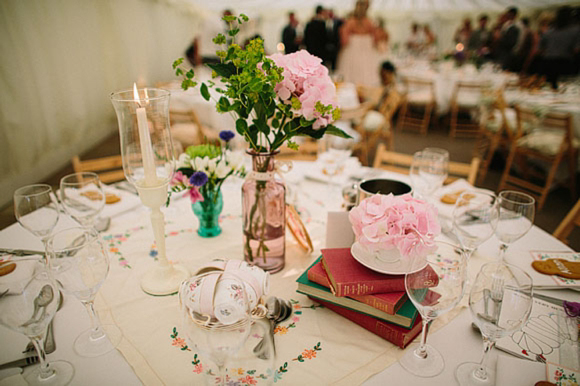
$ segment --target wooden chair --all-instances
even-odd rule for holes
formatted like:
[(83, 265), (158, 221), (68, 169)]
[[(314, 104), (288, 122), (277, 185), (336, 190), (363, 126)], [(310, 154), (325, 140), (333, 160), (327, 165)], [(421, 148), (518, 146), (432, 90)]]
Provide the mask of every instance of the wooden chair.
[(568, 237), (575, 227), (580, 227), (580, 201), (579, 199), (572, 209), (565, 217), (555, 230), (553, 236), (568, 245)]
[(72, 159), (73, 168), (75, 173), (84, 172), (96, 172), (103, 183), (110, 183), (120, 181), (125, 179), (122, 163), (122, 159), (121, 155), (112, 156), (90, 160), (86, 160), (82, 161), (78, 156), (74, 156)]
[[(373, 167), (404, 174), (409, 174), (411, 165), (414, 157), (411, 155), (393, 152), (387, 150), (384, 144), (379, 144), (377, 149)], [(480, 158), (474, 157), (470, 163), (464, 163), (449, 161), (449, 176), (445, 182), (446, 184), (450, 183), (459, 178), (465, 178), (471, 185), (475, 185), (480, 162)]]
[[(482, 91), (487, 84), (479, 82), (471, 82), (459, 81), (456, 85), (451, 99), (450, 116), (450, 135), (453, 139), (458, 136), (468, 137), (477, 135), (479, 131), (479, 123), (471, 121), (471, 115), (479, 108)], [(461, 119), (461, 115), (467, 115), (470, 119)]]
[[(538, 211), (542, 208), (547, 197), (559, 165), (564, 158), (568, 159), (569, 185), (572, 197), (576, 198), (575, 180), (578, 149), (578, 142), (572, 135), (572, 119), (569, 113), (548, 112), (543, 118), (538, 117), (538, 112), (526, 107), (516, 106), (517, 122), (517, 129), (516, 138), (512, 143), (503, 174), (499, 184), (498, 191), (510, 188), (525, 191), (537, 197)], [(548, 166), (547, 173), (535, 173), (530, 167), (529, 160), (539, 160)], [(515, 161), (520, 168), (520, 175), (512, 175), (512, 166)], [(544, 180), (543, 184), (530, 181), (531, 174)], [(527, 127), (534, 127), (529, 134), (524, 133)]]
[[(431, 117), (436, 105), (434, 82), (432, 80), (409, 77), (403, 78), (403, 83), (406, 91), (403, 96), (401, 107), (397, 123), (397, 130), (401, 130), (404, 128), (411, 128), (426, 136)], [(418, 108), (423, 108), (423, 115), (417, 116), (414, 111)]]
[(507, 106), (504, 96), (501, 90), (487, 96), (493, 100), (488, 106), (482, 106), (480, 114), (480, 124), (478, 136), (474, 150), (474, 155), (482, 160), (479, 172), (479, 184), (483, 183), (494, 155), (498, 148), (505, 148), (508, 152), (515, 137), (516, 125), (516, 113), (514, 109)]
[(291, 149), (286, 146), (282, 146), (280, 149), (280, 153), (276, 156), (277, 159), (286, 160), (309, 161), (316, 161), (318, 152), (318, 142), (312, 139), (308, 138), (303, 142), (299, 144), (299, 149), (295, 150)]
[(394, 136), (392, 120), (393, 116), (399, 107), (402, 99), (401, 95), (394, 88), (384, 92), (386, 95), (379, 103), (378, 110), (371, 109), (367, 110), (360, 121), (355, 125), (355, 129), (361, 136), (361, 152), (364, 159), (368, 161), (370, 150), (376, 148), (379, 141), (384, 141), (389, 150), (393, 150), (394, 144)]

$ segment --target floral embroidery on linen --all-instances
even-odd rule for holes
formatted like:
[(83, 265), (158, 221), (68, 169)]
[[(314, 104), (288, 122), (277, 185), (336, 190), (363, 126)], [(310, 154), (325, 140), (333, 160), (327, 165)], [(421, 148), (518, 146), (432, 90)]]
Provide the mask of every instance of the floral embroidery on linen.
[[(229, 386), (236, 386), (259, 385), (261, 380), (271, 380), (275, 383), (283, 378), (283, 377), (289, 370), (289, 363), (302, 363), (308, 360), (313, 360), (317, 358), (320, 351), (322, 351), (322, 346), (321, 342), (317, 342), (312, 348), (305, 348), (295, 357), (285, 362), (274, 371), (267, 371), (265, 374), (259, 373), (254, 369), (235, 368), (227, 369), (225, 384)], [(296, 327), (304, 309), (316, 310), (318, 308), (323, 308), (321, 305), (313, 304), (306, 306), (301, 305), (298, 300), (290, 299), (293, 309), (293, 316), (290, 324), (283, 326), (277, 326), (274, 332), (277, 335), (283, 335), (288, 334), (289, 330)], [(191, 351), (184, 339), (180, 337), (176, 327), (173, 327), (172, 333), (170, 334), (172, 346), (180, 348), (181, 351)], [(216, 383), (219, 383), (220, 378), (210, 370), (205, 370), (203, 365), (196, 352), (192, 364), (194, 374), (200, 374), (205, 373), (209, 375), (216, 376)]]
[(111, 234), (103, 236), (103, 240), (108, 243), (107, 244), (110, 253), (117, 258), (120, 266), (124, 268), (132, 268), (128, 261), (124, 257), (120, 251), (119, 248), (133, 233), (145, 229), (144, 225), (139, 227), (132, 228), (123, 233), (115, 234)]
[(554, 380), (558, 386), (578, 385), (578, 381), (576, 378), (575, 373), (566, 374), (566, 371), (562, 368), (558, 367), (556, 371), (554, 373)]

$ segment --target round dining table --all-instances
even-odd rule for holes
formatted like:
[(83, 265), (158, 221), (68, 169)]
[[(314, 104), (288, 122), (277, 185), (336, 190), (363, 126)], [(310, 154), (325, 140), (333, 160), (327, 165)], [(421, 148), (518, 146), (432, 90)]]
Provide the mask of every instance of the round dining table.
[[(359, 166), (348, 169), (348, 175), (327, 178), (316, 172), (320, 165), (310, 162), (294, 162), (293, 170), (283, 176), (287, 186), (287, 203), (294, 205), (311, 237), (315, 251), (305, 252), (287, 231), (286, 240), (286, 264), (284, 269), (270, 276), (270, 295), (289, 300), (293, 306), (293, 315), (275, 329), (276, 362), (274, 371), (261, 379), (247, 369), (237, 369), (240, 378), (231, 377), (233, 384), (264, 384), (271, 381), (281, 385), (317, 384), (324, 385), (454, 385), (454, 369), (464, 361), (480, 361), (482, 354), (482, 336), (472, 326), (467, 293), (456, 308), (432, 322), (428, 342), (441, 352), (445, 361), (445, 371), (433, 378), (421, 378), (408, 373), (398, 364), (398, 360), (412, 345), (403, 350), (297, 292), (296, 280), (320, 255), (327, 242), (327, 230), (338, 231), (327, 223), (328, 213), (342, 213), (342, 187), (364, 179), (382, 177), (408, 182), (408, 176)], [(72, 385), (193, 385), (202, 383), (203, 370), (181, 331), (178, 300), (176, 295), (158, 297), (145, 294), (139, 284), (141, 276), (154, 265), (157, 253), (147, 209), (130, 193), (124, 191), (121, 195), (127, 206), (112, 212), (105, 208), (102, 216), (112, 215), (111, 227), (100, 234), (110, 257), (110, 272), (98, 294), (95, 305), (103, 324), (115, 324), (124, 335), (116, 350), (95, 358), (79, 357), (73, 350), (74, 339), (91, 325), (88, 316), (80, 301), (65, 293), (63, 306), (54, 319), (56, 351), (48, 356), (48, 360), (67, 360), (76, 369)], [(186, 266), (192, 273), (215, 258), (242, 260), (241, 180), (232, 178), (223, 185), (224, 207), (219, 220), (224, 232), (213, 238), (202, 238), (197, 234), (198, 220), (193, 214), (189, 199), (174, 193), (170, 205), (164, 209), (168, 260)], [(495, 349), (492, 362), (497, 362), (498, 385), (528, 385), (545, 378), (545, 364), (514, 357)], [(571, 251), (568, 247), (535, 225), (524, 237), (513, 244), (507, 252), (507, 260), (525, 266), (530, 250)], [(42, 243), (16, 223), (0, 231), (0, 247), (41, 250)], [(28, 339), (0, 325), (0, 365), (21, 358)], [(483, 263), (498, 259), (499, 241), (493, 236), (477, 249), (469, 262), (468, 276), (471, 283)], [(580, 293), (569, 289), (536, 291), (562, 299), (580, 301)], [(14, 385), (21, 381), (18, 369), (0, 370), (0, 385)], [(63, 213), (56, 228), (65, 228), (76, 224)], [(450, 212), (436, 198), (442, 216)], [(453, 236), (442, 234), (441, 238), (453, 241)], [(533, 273), (533, 280), (547, 280)]]

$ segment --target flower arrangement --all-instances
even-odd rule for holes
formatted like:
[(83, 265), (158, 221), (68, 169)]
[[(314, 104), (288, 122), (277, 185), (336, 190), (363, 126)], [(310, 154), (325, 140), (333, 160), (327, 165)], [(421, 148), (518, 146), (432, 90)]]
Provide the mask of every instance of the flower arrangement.
[[(308, 136), (319, 140), (325, 133), (346, 138), (351, 136), (331, 124), (341, 116), (336, 99), (336, 89), (320, 59), (303, 50), (289, 55), (277, 54), (266, 56), (261, 38), (252, 39), (244, 48), (234, 42), (241, 24), (248, 21), (248, 16), (242, 14), (238, 16), (228, 15), (222, 18), (230, 27), (228, 34), (232, 41), (228, 46), (226, 37), (219, 33), (212, 41), (222, 48), (215, 52), (220, 59), (220, 63), (207, 65), (213, 70), (212, 77), (219, 79), (225, 88), (216, 87), (215, 82), (202, 83), (200, 87), (201, 94), (207, 101), (211, 98), (209, 87), (222, 95), (216, 102), (217, 112), (234, 113), (237, 117), (235, 126), (237, 131), (247, 142), (251, 150), (257, 153), (267, 152), (272, 153), (285, 143), (291, 148), (297, 149), (299, 145), (292, 140), (297, 136)], [(181, 58), (172, 63), (175, 74), (182, 77), (182, 88), (185, 90), (198, 84), (194, 81), (195, 74), (193, 69), (187, 70), (181, 66), (185, 59)]]
[(219, 135), (225, 145), (223, 149), (219, 146), (212, 144), (206, 144), (190, 146), (179, 157), (175, 173), (170, 183), (172, 192), (179, 192), (187, 190), (186, 194), (189, 196), (192, 203), (208, 201), (213, 200), (214, 205), (218, 197), (216, 193), (220, 190), (223, 183), (229, 176), (236, 175), (241, 177), (245, 176), (245, 167), (243, 163), (243, 153), (228, 150), (228, 143), (235, 135), (232, 131), (224, 130)]
[(434, 206), (422, 200), (414, 198), (409, 194), (394, 197), (392, 193), (388, 195), (377, 194), (367, 198), (349, 212), (349, 218), (357, 241), (371, 252), (382, 250), (398, 249), (402, 257), (424, 256), (436, 249), (434, 238), (440, 234), (441, 229), (437, 219), (437, 211)]

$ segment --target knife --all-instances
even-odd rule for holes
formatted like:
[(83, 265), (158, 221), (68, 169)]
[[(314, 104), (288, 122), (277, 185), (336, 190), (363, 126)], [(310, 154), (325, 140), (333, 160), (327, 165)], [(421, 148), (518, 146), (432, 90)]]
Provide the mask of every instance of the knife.
[(9, 254), (11, 254), (15, 256), (20, 256), (39, 255), (45, 255), (45, 252), (43, 251), (30, 250), (18, 249), (0, 248), (0, 255)]
[(2, 370), (10, 368), (21, 368), (25, 367), (39, 363), (39, 357), (36, 355), (31, 355), (33, 356), (28, 356), (17, 360), (0, 365), (0, 370)]

